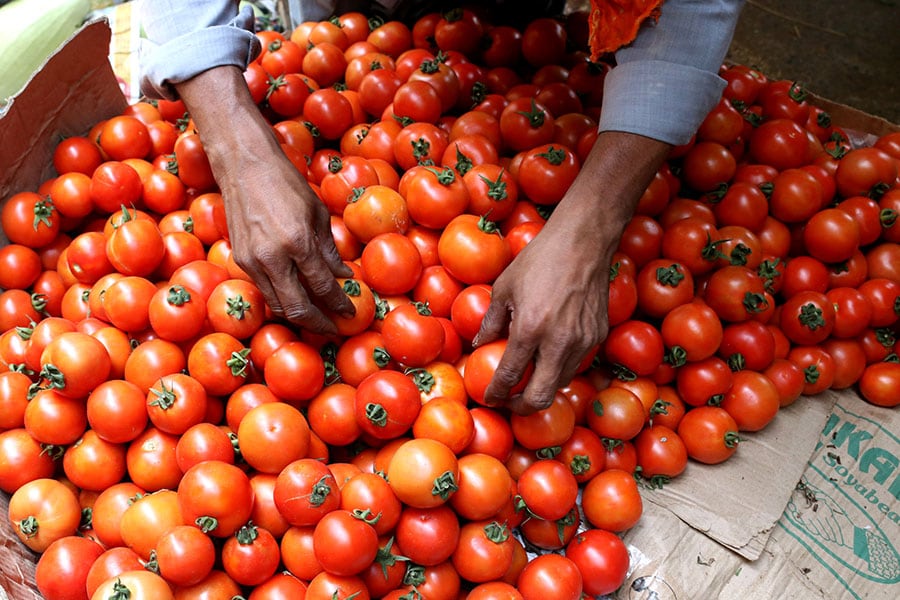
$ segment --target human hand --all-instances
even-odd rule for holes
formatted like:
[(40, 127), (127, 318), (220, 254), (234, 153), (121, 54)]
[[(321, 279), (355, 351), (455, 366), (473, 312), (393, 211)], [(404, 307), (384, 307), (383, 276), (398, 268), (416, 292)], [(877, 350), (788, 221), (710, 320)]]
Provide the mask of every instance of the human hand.
[(329, 213), (291, 163), (277, 149), (264, 164), (254, 169), (244, 169), (238, 178), (224, 177), (220, 185), (227, 208), (229, 235), (235, 261), (257, 284), (275, 314), (317, 333), (336, 333), (334, 325), (324, 314), (320, 306), (345, 316), (353, 316), (354, 306), (334, 278), (352, 276), (352, 272), (342, 261), (335, 246), (331, 231)]
[(176, 86), (197, 126), (225, 204), (230, 240), (235, 261), (254, 280), (275, 314), (317, 333), (335, 333), (336, 329), (320, 307), (345, 316), (354, 315), (353, 304), (337, 283), (336, 277), (349, 277), (353, 273), (341, 260), (334, 243), (327, 209), (283, 152), (273, 131), (252, 100), (240, 70), (227, 66), (212, 69)]
[[(491, 303), (474, 342), (476, 346), (500, 337), (508, 328), (508, 341), (505, 352), (485, 393), (485, 402), (495, 404), (507, 402), (512, 410), (525, 414), (550, 406), (557, 389), (570, 381), (588, 351), (605, 339), (608, 329), (607, 311), (610, 263), (622, 233), (646, 187), (667, 156), (671, 145), (635, 134), (611, 131), (600, 134), (578, 175), (539, 234), (519, 254), (494, 283)], [(529, 361), (535, 361), (534, 370), (522, 394), (508, 398), (510, 390), (521, 378)]]
[[(474, 343), (479, 345), (501, 337), (508, 330), (507, 348), (485, 393), (485, 404), (497, 404), (507, 401), (514, 412), (528, 414), (547, 407), (552, 403), (556, 390), (569, 382), (586, 354), (606, 336), (609, 265), (599, 247), (543, 232), (527, 245), (494, 283), (491, 303)], [(509, 398), (510, 389), (517, 384), (531, 361), (536, 365), (524, 391)]]

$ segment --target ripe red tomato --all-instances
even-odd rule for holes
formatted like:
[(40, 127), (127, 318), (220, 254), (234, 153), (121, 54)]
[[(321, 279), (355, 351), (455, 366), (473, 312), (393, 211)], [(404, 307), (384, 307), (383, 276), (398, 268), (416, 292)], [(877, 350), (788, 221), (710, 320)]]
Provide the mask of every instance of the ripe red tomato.
[(10, 497), (8, 517), (14, 533), (25, 546), (38, 553), (44, 552), (53, 543), (62, 538), (75, 535), (81, 519), (81, 508), (77, 497), (70, 487), (58, 480), (49, 478), (39, 478), (26, 483), (14, 491)]
[(306, 458), (310, 445), (310, 429), (305, 416), (294, 406), (281, 402), (266, 402), (249, 410), (242, 418), (236, 433), (242, 457), (252, 467), (262, 473), (277, 474), (289, 464), (296, 460)]
[(596, 596), (612, 593), (622, 585), (626, 577), (630, 561), (627, 548), (620, 538), (614, 534), (600, 529), (591, 529), (577, 535), (566, 547), (565, 556), (575, 563), (582, 576), (584, 593)]
[(479, 583), (498, 579), (508, 570), (512, 563), (515, 541), (507, 526), (496, 521), (471, 521), (464, 524), (460, 530), (458, 543), (453, 551), (451, 559), (460, 577), (468, 581)]
[(652, 374), (663, 361), (664, 347), (661, 333), (652, 325), (646, 322), (632, 319), (614, 327), (610, 331), (604, 343), (604, 349), (607, 361), (611, 364), (626, 369), (639, 376)]
[(266, 384), (277, 397), (288, 403), (298, 403), (310, 400), (318, 394), (325, 385), (325, 368), (323, 359), (313, 347), (301, 341), (290, 341), (283, 344), (273, 352), (266, 361), (264, 371)]
[(421, 405), (418, 388), (411, 378), (399, 371), (376, 371), (364, 379), (357, 388), (356, 401), (356, 416), (358, 424), (363, 431), (377, 439), (388, 440), (401, 436), (411, 427), (418, 415)]
[(608, 468), (589, 481), (583, 489), (582, 504), (586, 519), (596, 528), (614, 532), (621, 532), (629, 529), (637, 523), (643, 511), (643, 505), (636, 482), (631, 472), (615, 468)]
[(168, 530), (159, 538), (156, 548), (156, 559), (160, 575), (170, 583), (177, 586), (189, 586), (197, 584), (208, 576), (214, 566), (216, 558), (216, 549), (211, 538), (197, 527), (193, 525), (178, 525)]
[(737, 424), (728, 412), (723, 408), (714, 406), (701, 406), (688, 411), (682, 418), (677, 431), (685, 445), (689, 458), (708, 464), (718, 464), (730, 458), (736, 450), (740, 440)]
[(197, 525), (206, 532), (216, 537), (226, 538), (232, 535), (249, 520), (253, 504), (253, 491), (247, 475), (240, 468), (223, 461), (211, 460), (196, 464), (187, 471), (178, 486), (178, 499), (184, 521), (191, 523), (197, 520)]

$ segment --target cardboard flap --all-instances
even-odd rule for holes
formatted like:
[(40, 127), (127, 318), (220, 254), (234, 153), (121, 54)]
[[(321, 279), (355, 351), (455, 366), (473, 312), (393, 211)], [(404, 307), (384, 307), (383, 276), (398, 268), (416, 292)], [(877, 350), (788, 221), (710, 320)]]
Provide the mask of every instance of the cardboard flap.
[(719, 465), (705, 465), (691, 461), (685, 473), (659, 489), (643, 491), (643, 498), (670, 511), (691, 527), (751, 561), (760, 556), (773, 528), (780, 518), (800, 477), (806, 467), (806, 461), (799, 457), (809, 457), (815, 448), (821, 431), (838, 397), (835, 392), (828, 391), (814, 397), (802, 397), (790, 406), (780, 410), (775, 419), (761, 432), (743, 434), (739, 449), (726, 463)]
[[(0, 200), (21, 190), (36, 190), (40, 183), (54, 175), (50, 158), (56, 144), (66, 136), (83, 135), (96, 123), (122, 111), (127, 105), (108, 59), (111, 32), (107, 21), (103, 19), (86, 24), (53, 54), (19, 94), (13, 98), (0, 123)], [(43, 160), (34, 160), (33, 156), (48, 157)]]

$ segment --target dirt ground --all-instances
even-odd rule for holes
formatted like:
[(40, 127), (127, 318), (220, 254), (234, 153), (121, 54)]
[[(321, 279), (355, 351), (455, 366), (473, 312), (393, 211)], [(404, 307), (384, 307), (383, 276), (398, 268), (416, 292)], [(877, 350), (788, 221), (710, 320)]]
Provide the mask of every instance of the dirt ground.
[(797, 80), (816, 94), (884, 118), (894, 123), (900, 122), (900, 0), (746, 0), (728, 57), (731, 61), (754, 66), (770, 78)]

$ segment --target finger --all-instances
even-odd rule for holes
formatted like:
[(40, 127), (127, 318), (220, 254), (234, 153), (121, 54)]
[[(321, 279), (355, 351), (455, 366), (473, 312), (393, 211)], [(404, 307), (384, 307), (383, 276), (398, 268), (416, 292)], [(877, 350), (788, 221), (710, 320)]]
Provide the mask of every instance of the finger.
[[(311, 301), (292, 262), (281, 260), (276, 263), (266, 263), (267, 268), (263, 267), (263, 276), (254, 278), (261, 290), (266, 289), (273, 299), (270, 305), (274, 313), (293, 323), (318, 333), (329, 334), (337, 333), (336, 326)], [(337, 287), (336, 281), (331, 277), (332, 282)]]
[(504, 300), (497, 296), (493, 296), (488, 308), (483, 318), (478, 332), (472, 340), (473, 347), (477, 347), (500, 338), (509, 325), (510, 319), (510, 312)]
[(337, 249), (331, 229), (330, 216), (327, 211), (322, 210), (317, 213), (316, 222), (317, 237), (320, 252), (328, 268), (335, 277), (351, 277), (353, 273), (352, 269), (344, 263)]
[(311, 301), (305, 289), (299, 285), (295, 285), (288, 288), (280, 288), (280, 299), (283, 309), (284, 318), (313, 332), (324, 334), (337, 334), (337, 329), (333, 322)]
[(519, 338), (513, 336), (509, 340), (492, 378), (485, 390), (484, 398), (485, 404), (492, 405), (504, 403), (509, 399), (510, 391), (522, 378), (535, 352), (535, 346), (521, 342)]
[[(546, 408), (551, 405), (558, 389), (572, 380), (581, 361), (575, 358), (581, 355), (576, 349), (566, 349), (565, 345), (554, 344), (541, 346), (535, 356), (534, 370), (523, 392), (510, 399), (510, 410), (520, 414), (529, 414)], [(543, 351), (544, 347), (550, 347), (549, 351)]]
[(347, 317), (352, 317), (355, 313), (354, 305), (338, 283), (330, 269), (326, 265), (323, 259), (314, 261), (307, 261), (297, 265), (300, 271), (307, 290), (313, 296), (327, 309)]

